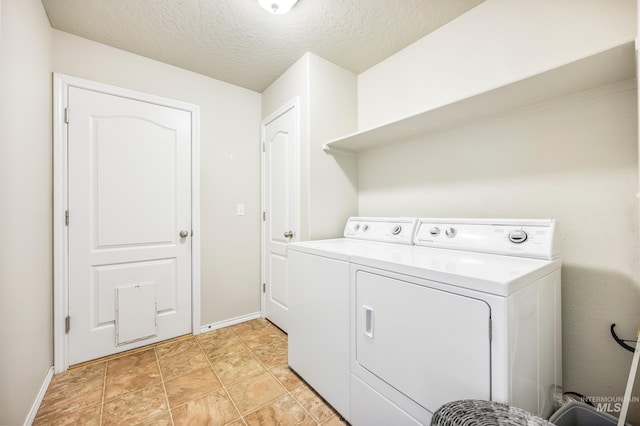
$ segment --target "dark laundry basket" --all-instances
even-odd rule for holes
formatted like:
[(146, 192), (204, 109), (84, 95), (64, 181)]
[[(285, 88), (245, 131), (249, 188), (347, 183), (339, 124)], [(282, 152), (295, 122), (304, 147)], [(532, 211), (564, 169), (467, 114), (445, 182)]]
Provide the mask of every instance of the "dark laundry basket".
[(432, 417), (431, 426), (553, 426), (553, 424), (524, 410), (504, 404), (495, 402), (480, 400), (461, 400), (448, 403), (439, 408)]

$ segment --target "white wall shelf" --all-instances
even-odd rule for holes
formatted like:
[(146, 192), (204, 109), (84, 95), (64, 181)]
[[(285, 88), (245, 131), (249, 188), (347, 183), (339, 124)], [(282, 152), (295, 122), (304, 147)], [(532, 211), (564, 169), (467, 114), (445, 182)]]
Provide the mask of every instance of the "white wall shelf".
[(629, 41), (601, 52), (503, 86), (459, 100), (432, 108), (380, 126), (351, 134), (325, 143), (324, 150), (330, 152), (355, 153), (403, 142), (419, 137), (436, 133), (455, 126), (501, 114), (531, 105), (630, 79), (636, 77), (634, 41)]

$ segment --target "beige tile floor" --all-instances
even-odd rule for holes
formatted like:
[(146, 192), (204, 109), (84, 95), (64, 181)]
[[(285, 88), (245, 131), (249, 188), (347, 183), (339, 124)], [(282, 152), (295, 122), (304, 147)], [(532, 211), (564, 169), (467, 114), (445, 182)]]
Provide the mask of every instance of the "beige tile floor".
[(248, 425), (346, 425), (339, 415), (294, 373), (287, 366), (287, 335), (264, 319), (258, 319), (194, 336), (185, 336), (113, 357), (98, 360), (75, 367), (53, 378), (37, 414), (34, 425)]

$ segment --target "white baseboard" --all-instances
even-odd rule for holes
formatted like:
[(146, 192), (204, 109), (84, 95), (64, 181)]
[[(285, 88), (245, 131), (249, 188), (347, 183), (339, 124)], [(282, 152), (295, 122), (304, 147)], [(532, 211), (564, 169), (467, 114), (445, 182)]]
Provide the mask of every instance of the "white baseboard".
[(201, 333), (203, 333), (214, 330), (248, 321), (262, 317), (261, 316), (261, 312), (257, 312), (245, 315), (214, 323), (201, 326)]
[(54, 368), (52, 365), (47, 372), (44, 379), (43, 383), (29, 412), (24, 422), (24, 426), (30, 426), (34, 421), (41, 404), (54, 374)]

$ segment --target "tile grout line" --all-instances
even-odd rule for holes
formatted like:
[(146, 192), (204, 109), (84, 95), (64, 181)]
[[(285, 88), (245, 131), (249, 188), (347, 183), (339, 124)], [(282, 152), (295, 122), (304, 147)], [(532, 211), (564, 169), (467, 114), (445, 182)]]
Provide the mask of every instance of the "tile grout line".
[(108, 370), (108, 360), (106, 360), (105, 363), (103, 381), (103, 385), (101, 402), (100, 406), (99, 425), (103, 425), (103, 417), (105, 401), (106, 393), (107, 374)]
[[(123, 393), (117, 394), (109, 399), (109, 401), (106, 400), (106, 386), (105, 389), (105, 396), (104, 394), (105, 403), (114, 401), (122, 398), (133, 393), (135, 393), (156, 385), (157, 384), (152, 384), (145, 386), (131, 389)], [(139, 367), (153, 363), (155, 361), (150, 361), (143, 364), (137, 364), (133, 367)], [(146, 347), (145, 351), (154, 350), (155, 355), (155, 347), (151, 347)], [(118, 358), (108, 360), (109, 362), (117, 360)], [(157, 355), (155, 363), (157, 364)]]
[[(229, 393), (224, 383), (219, 375), (216, 371), (212, 363), (212, 360), (207, 355), (202, 347), (199, 340), (195, 338), (199, 348), (204, 355), (207, 361), (215, 376), (216, 376), (229, 400), (233, 405), (237, 412), (240, 417), (238, 418), (246, 425), (244, 419), (237, 405)], [(214, 390), (208, 394), (215, 392)]]
[[(156, 347), (168, 343), (165, 341), (163, 342), (158, 342), (154, 344), (145, 346), (145, 350), (131, 352), (126, 355), (118, 357), (113, 357), (108, 359), (107, 362), (115, 361), (125, 356), (132, 355), (146, 351), (153, 350), (155, 360), (142, 364), (136, 364), (136, 366), (151, 364), (155, 362), (160, 377), (160, 381), (163, 387), (163, 391), (169, 412), (170, 412), (170, 406), (168, 402), (168, 398), (165, 385), (164, 387), (164, 378), (160, 366), (159, 359)], [(109, 401), (106, 401), (106, 377), (105, 380), (105, 387), (103, 396), (104, 402), (103, 406), (108, 402), (116, 401), (130, 395), (158, 385), (157, 383), (134, 389), (111, 398)], [(143, 422), (155, 416), (145, 417), (142, 421)], [(172, 425), (174, 425), (172, 415), (170, 414)], [(135, 424), (141, 423), (140, 421)], [(155, 415), (162, 414), (160, 413)], [(182, 336), (178, 338), (184, 337)]]
[[(85, 405), (78, 409), (74, 409), (70, 404), (61, 405), (55, 409), (50, 409), (57, 404), (49, 402), (56, 399), (52, 395), (64, 394), (69, 391), (69, 388), (81, 393), (87, 389), (93, 389), (98, 387), (89, 387), (86, 385), (94, 380), (84, 380), (67, 382), (66, 377), (69, 377), (69, 370), (66, 371), (55, 375), (46, 390), (39, 408), (35, 416), (32, 420), (32, 424), (41, 424), (45, 420), (52, 422), (68, 416), (74, 413), (89, 411), (96, 406), (100, 411), (97, 419), (100, 420), (103, 399), (105, 375), (104, 370), (102, 376), (103, 381), (102, 386), (103, 392), (99, 400), (87, 405)], [(93, 365), (97, 365), (101, 362), (94, 362)], [(64, 398), (66, 402), (70, 398)], [(98, 379), (98, 376), (93, 379)]]
[[(226, 385), (216, 370), (213, 364), (213, 360), (207, 355), (199, 339), (195, 336), (193, 336), (200, 350), (206, 358), (208, 363), (221, 385), (221, 387), (236, 410), (240, 417), (229, 423), (239, 420), (246, 426), (245, 417), (238, 408), (238, 406), (228, 391), (228, 387), (242, 380), (262, 373), (265, 371), (269, 373), (272, 378), (282, 387), (285, 393), (277, 397), (272, 400), (268, 401), (246, 414), (251, 414), (267, 406), (276, 400), (286, 395), (290, 396), (310, 417), (318, 426), (320, 424), (315, 421), (315, 417), (308, 412), (271, 371), (272, 370), (260, 360), (254, 352), (255, 349), (271, 345), (268, 343), (257, 347), (253, 349), (247, 345), (247, 344), (237, 332), (230, 327), (229, 330), (240, 342), (248, 353), (264, 368), (264, 371), (249, 376), (244, 377), (234, 381), (228, 385)], [(233, 351), (216, 357), (219, 358), (235, 354), (242, 352), (240, 351)], [(276, 336), (281, 341), (288, 345), (287, 340), (278, 334)], [(216, 389), (197, 398), (198, 399), (216, 392)], [(185, 405), (192, 401), (188, 401), (176, 407)], [(267, 324), (263, 328), (270, 328)], [(273, 368), (281, 364), (271, 367)]]
[[(283, 386), (286, 392), (286, 395), (290, 397), (294, 402), (299, 405), (306, 414), (317, 424), (315, 425), (320, 425), (320, 422), (316, 421), (315, 417), (308, 411), (306, 407), (304, 407), (298, 399), (293, 395), (292, 391), (297, 389), (303, 386), (303, 384), (291, 390), (288, 389), (282, 384), (280, 382), (270, 369), (268, 369), (269, 372), (276, 381)], [(307, 382), (302, 382), (305, 383)]]
[[(270, 370), (255, 354), (252, 348), (249, 347), (244, 341), (241, 336), (237, 334), (233, 328), (230, 328), (231, 331), (240, 341), (247, 349), (249, 352), (261, 365), (271, 376), (285, 391), (285, 395), (290, 395), (294, 400), (299, 405), (306, 411), (296, 399), (292, 396), (288, 390), (277, 378)], [(281, 395), (261, 405), (248, 413), (247, 414), (251, 414), (267, 406), (283, 396)], [(258, 347), (266, 346), (269, 344), (265, 344)], [(264, 328), (268, 328), (268, 325), (265, 325)], [(244, 414), (242, 418), (244, 422)], [(256, 373), (255, 375), (262, 373)], [(251, 375), (247, 377), (252, 377)]]
[[(240, 415), (240, 419), (245, 425), (247, 424), (244, 418), (245, 416), (239, 409), (236, 403), (231, 396), (227, 388), (226, 384), (220, 380), (223, 385), (223, 389)], [(254, 358), (259, 362), (261, 361), (256, 358), (251, 349), (244, 341), (235, 331), (232, 325), (229, 329), (232, 333), (241, 343)], [(239, 381), (245, 378), (241, 378), (229, 384), (232, 385)], [(216, 371), (212, 364), (212, 368)], [(253, 376), (247, 376), (252, 378)], [(255, 375), (260, 374), (259, 372)], [(251, 413), (246, 413), (249, 414)]]
[[(291, 397), (310, 417), (318, 426), (320, 424), (315, 418), (293, 395), (280, 381), (271, 371), (269, 367), (257, 357), (253, 350), (271, 345), (268, 343), (252, 349), (234, 329), (228, 330), (238, 339), (248, 353), (265, 369), (270, 375), (283, 389), (285, 393), (277, 397), (272, 400), (268, 401), (246, 414), (251, 414), (267, 406), (276, 400), (286, 395)], [(240, 411), (238, 406), (228, 391), (228, 386), (232, 385), (246, 378), (263, 373), (260, 372), (253, 375), (247, 376), (234, 381), (228, 385), (225, 384), (220, 376), (216, 371), (211, 358), (206, 354), (202, 345), (199, 339), (194, 336), (193, 337), (201, 352), (205, 357), (210, 367), (220, 383), (221, 387), (236, 410), (240, 417), (232, 421), (239, 420), (246, 424), (245, 417)], [(233, 351), (229, 353), (218, 356), (220, 357), (227, 356), (239, 353), (242, 351)], [(287, 340), (281, 336), (277, 335), (278, 339), (288, 345)], [(211, 391), (195, 399), (201, 398), (216, 392), (216, 390)], [(173, 408), (185, 405), (192, 401), (188, 401)], [(170, 405), (171, 416), (173, 421), (172, 407)], [(270, 328), (267, 324), (263, 328)], [(164, 386), (164, 378), (162, 375), (163, 384)], [(166, 394), (166, 386), (165, 388), (165, 396)]]
[(172, 409), (168, 398), (168, 394), (166, 388), (164, 376), (160, 365), (158, 353), (156, 349), (155, 344), (153, 348), (156, 360), (155, 361), (159, 372), (164, 395), (168, 410), (172, 426), (175, 426), (175, 422), (174, 422)]

